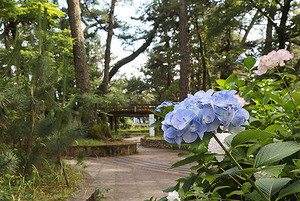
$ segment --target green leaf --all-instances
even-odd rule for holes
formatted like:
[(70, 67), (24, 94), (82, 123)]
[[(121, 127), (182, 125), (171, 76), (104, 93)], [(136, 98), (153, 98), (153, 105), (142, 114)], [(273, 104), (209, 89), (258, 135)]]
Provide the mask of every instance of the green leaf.
[(267, 95), (274, 101), (278, 104), (281, 104), (282, 102), (282, 100), (278, 94), (275, 93), (277, 92), (266, 92)]
[(274, 120), (278, 118), (287, 116), (287, 114), (283, 113), (281, 114), (277, 114), (272, 116), (271, 119), (272, 120)]
[(270, 198), (287, 184), (291, 179), (289, 178), (263, 178), (256, 181), (255, 182), (255, 183), (258, 187), (266, 196)]
[(276, 177), (278, 177), (282, 172), (282, 171), (286, 164), (280, 164), (282, 165), (270, 166), (263, 168), (261, 168), (261, 171), (263, 171)]
[(213, 193), (213, 194), (219, 190), (221, 190), (227, 188), (232, 188), (229, 186), (219, 186), (215, 188), (212, 193)]
[(291, 171), (290, 172), (296, 173), (300, 173), (300, 169), (295, 169)]
[(276, 201), (288, 195), (300, 192), (300, 180), (297, 181), (286, 187), (286, 188), (281, 190)]
[(241, 87), (245, 85), (247, 83), (243, 80), (237, 80), (236, 82), (235, 80), (235, 84), (237, 87)]
[(276, 137), (276, 135), (271, 133), (265, 132), (267, 131), (257, 130), (245, 130), (235, 135), (232, 140), (231, 145), (233, 147), (235, 147), (242, 144), (250, 141), (253, 140), (265, 138), (269, 138)]
[(189, 157), (186, 158), (173, 164), (171, 167), (172, 168), (174, 168), (182, 166), (196, 161), (209, 157), (216, 155), (214, 154), (199, 154), (197, 155), (196, 155)]
[(215, 174), (217, 175), (207, 175), (202, 178), (206, 179), (211, 185), (218, 177), (222, 176), (219, 174)]
[(185, 191), (183, 192), (187, 192), (194, 183), (197, 177), (197, 175), (194, 175), (191, 177), (186, 181), (182, 187), (182, 189)]
[(252, 82), (252, 84), (244, 90), (241, 96), (242, 97), (243, 97), (251, 91), (259, 82), (259, 80), (254, 80), (256, 81)]
[(297, 168), (300, 168), (300, 159), (293, 159), (293, 162)]
[(233, 83), (238, 79), (236, 74), (231, 74), (226, 80), (226, 85), (229, 86)]
[(220, 174), (220, 175), (224, 175), (222, 176), (227, 175), (232, 175), (232, 176), (236, 175), (240, 175), (238, 168), (239, 167), (234, 166), (236, 167), (231, 168)]
[(255, 158), (254, 165), (255, 168), (270, 164), (274, 162), (278, 161), (300, 150), (300, 144), (295, 142), (281, 142), (279, 143), (272, 143), (265, 146), (260, 150)]
[(296, 107), (300, 106), (300, 93), (294, 92), (293, 92), (290, 94), (294, 101), (296, 106), (298, 106)]
[(223, 79), (220, 79), (216, 80), (217, 84), (222, 87), (225, 88), (226, 84), (226, 81)]
[(245, 65), (249, 70), (255, 65), (256, 61), (253, 57), (249, 57), (243, 60), (245, 61), (243, 62)]
[(276, 124), (274, 125), (268, 126), (265, 130), (266, 132), (273, 133), (276, 131), (280, 131), (289, 130), (281, 125)]
[(246, 168), (242, 170), (238, 170), (241, 172), (246, 174), (250, 176), (255, 173), (261, 171), (260, 169), (256, 168)]
[(244, 192), (240, 190), (235, 190), (237, 191), (232, 191), (232, 192), (226, 195), (226, 197), (229, 197), (233, 195), (244, 195)]

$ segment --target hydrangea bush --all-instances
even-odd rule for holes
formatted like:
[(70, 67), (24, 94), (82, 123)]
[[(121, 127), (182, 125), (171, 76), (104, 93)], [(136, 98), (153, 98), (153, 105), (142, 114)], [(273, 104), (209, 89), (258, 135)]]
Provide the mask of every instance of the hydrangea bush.
[(162, 127), (165, 140), (180, 147), (182, 144), (187, 145), (191, 154), (186, 158), (173, 164), (171, 168), (175, 168), (186, 164), (193, 163), (192, 172), (186, 177), (177, 180), (177, 185), (168, 188), (164, 191), (170, 195), (159, 200), (170, 200), (176, 192), (181, 200), (263, 200), (268, 201), (291, 200), (300, 200), (300, 182), (299, 178), (300, 168), (300, 162), (299, 158), (300, 152), (300, 84), (299, 77), (292, 67), (288, 67), (284, 64), (294, 56), (285, 50), (278, 50), (261, 57), (257, 69), (255, 65), (256, 61), (253, 57), (237, 60), (246, 70), (245, 74), (233, 74), (225, 80), (217, 80), (219, 91), (200, 91), (193, 95), (189, 95), (185, 100), (168, 108), (163, 115)]

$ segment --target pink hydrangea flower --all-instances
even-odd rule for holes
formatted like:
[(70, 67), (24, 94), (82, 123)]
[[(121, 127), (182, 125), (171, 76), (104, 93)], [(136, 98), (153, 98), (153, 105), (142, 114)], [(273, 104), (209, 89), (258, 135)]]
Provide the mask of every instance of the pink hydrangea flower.
[(241, 105), (242, 108), (245, 104), (246, 105), (250, 104), (250, 103), (245, 101), (243, 98), (238, 95), (234, 95), (234, 97), (238, 100), (238, 104)]
[(285, 65), (284, 61), (288, 61), (291, 58), (293, 58), (293, 55), (289, 53), (289, 51), (282, 49), (281, 49), (276, 52), (275, 50), (274, 50), (267, 55), (263, 55), (260, 59), (260, 61), (258, 65), (258, 68), (257, 75), (261, 75), (266, 73), (268, 69), (269, 70), (272, 70), (279, 65), (279, 66), (283, 66)]

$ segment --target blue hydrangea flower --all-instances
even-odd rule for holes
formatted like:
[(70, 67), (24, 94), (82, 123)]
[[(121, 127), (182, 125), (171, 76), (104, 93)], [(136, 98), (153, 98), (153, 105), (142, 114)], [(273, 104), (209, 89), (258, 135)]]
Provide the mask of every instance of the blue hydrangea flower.
[(166, 101), (164, 101), (164, 102), (160, 104), (160, 105), (156, 107), (155, 111), (161, 113), (163, 112), (163, 108), (167, 107), (171, 105), (175, 105), (179, 103), (178, 102)]
[(236, 91), (232, 90), (225, 90), (214, 93), (211, 89), (206, 92), (201, 90), (194, 95), (189, 94), (185, 100), (175, 105), (173, 111), (168, 113), (162, 123), (162, 128), (164, 132), (164, 137), (167, 142), (172, 143), (177, 143), (180, 148), (182, 140), (187, 143), (193, 143), (198, 137), (202, 140), (205, 134), (209, 132), (216, 132), (218, 128), (222, 129), (224, 131), (228, 131), (233, 133), (238, 132), (244, 129), (243, 125), (248, 125), (249, 113), (239, 105), (238, 100), (235, 96)]

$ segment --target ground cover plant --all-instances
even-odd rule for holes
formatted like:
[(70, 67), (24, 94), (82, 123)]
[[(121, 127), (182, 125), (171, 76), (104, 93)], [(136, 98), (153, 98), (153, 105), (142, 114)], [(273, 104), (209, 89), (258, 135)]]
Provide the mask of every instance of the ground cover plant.
[(184, 101), (174, 105), (165, 105), (164, 110), (155, 113), (163, 118), (162, 125), (165, 140), (170, 143), (188, 146), (191, 152), (188, 157), (174, 164), (171, 168), (178, 167), (190, 163), (195, 164), (191, 169), (197, 171), (177, 180), (177, 185), (166, 189), (165, 192), (169, 192), (169, 196), (159, 200), (261, 200), (269, 201), (274, 200), (300, 200), (299, 163), (300, 145), (299, 141), (300, 121), (300, 85), (299, 78), (294, 69), (285, 63), (294, 57), (287, 50), (270, 51), (270, 53), (261, 57), (258, 66), (255, 65), (256, 61), (253, 57), (239, 59), (240, 65), (245, 66), (246, 74), (233, 74), (225, 80), (217, 80), (219, 90), (200, 91), (193, 95), (189, 95)]

